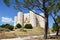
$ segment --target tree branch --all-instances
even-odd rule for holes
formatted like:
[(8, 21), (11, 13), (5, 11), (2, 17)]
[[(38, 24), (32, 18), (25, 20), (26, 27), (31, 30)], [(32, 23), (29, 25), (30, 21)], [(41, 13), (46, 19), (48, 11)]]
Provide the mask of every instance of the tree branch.
[(59, 29), (58, 23), (57, 23), (55, 19), (50, 12), (50, 17), (51, 15), (53, 19), (58, 28), (57, 30), (56, 37), (58, 35)]
[(50, 7), (51, 7), (55, 4), (53, 3), (48, 7), (47, 11), (49, 12)]
[(27, 7), (26, 6), (27, 9), (40, 16), (45, 19), (45, 17), (35, 12), (31, 9)]
[(42, 6), (42, 2), (38, 0), (36, 1), (39, 2)]
[(41, 9), (38, 5), (34, 5), (32, 2), (28, 2), (33, 6), (34, 6), (38, 7), (40, 11), (44, 12), (42, 8)]

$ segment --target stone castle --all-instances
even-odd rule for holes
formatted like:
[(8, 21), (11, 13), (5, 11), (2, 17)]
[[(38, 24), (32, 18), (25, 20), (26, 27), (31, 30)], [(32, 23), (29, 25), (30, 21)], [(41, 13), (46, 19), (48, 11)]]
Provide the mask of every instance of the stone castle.
[[(18, 23), (22, 25), (23, 26), (26, 24), (30, 24), (34, 27), (40, 27), (44, 28), (45, 26), (45, 19), (40, 16), (36, 14), (31, 11), (28, 13), (18, 12), (18, 15), (14, 17), (14, 25), (15, 27)], [(40, 13), (40, 15), (44, 16), (45, 15)]]

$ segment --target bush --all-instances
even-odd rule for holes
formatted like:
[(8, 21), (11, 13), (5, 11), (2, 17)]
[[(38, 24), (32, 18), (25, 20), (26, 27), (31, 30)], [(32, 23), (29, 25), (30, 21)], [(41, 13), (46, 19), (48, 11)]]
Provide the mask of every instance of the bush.
[(12, 25), (6, 24), (4, 28), (11, 30), (13, 30), (14, 27)]
[(57, 31), (58, 28), (56, 24), (54, 22), (52, 29), (53, 32)]
[(9, 24), (2, 24), (0, 27), (3, 28), (11, 30), (13, 30), (14, 26), (13, 26)]
[(7, 25), (5, 24), (1, 24), (3, 25), (0, 25), (1, 28), (3, 28)]
[(21, 28), (22, 26), (19, 24), (16, 25), (17, 28)]
[(14, 28), (11, 24), (9, 28), (11, 30), (13, 30)]
[(24, 28), (28, 29), (32, 29), (33, 28), (31, 24), (25, 24), (25, 27)]

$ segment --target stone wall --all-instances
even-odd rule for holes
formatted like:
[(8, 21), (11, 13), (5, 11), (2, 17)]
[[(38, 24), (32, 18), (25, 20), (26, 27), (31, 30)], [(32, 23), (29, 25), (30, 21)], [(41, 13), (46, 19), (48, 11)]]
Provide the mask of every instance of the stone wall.
[[(22, 13), (24, 12), (18, 12), (18, 14), (14, 19), (14, 26), (18, 23), (22, 25), (22, 26), (28, 23), (32, 24), (33, 27), (39, 27), (37, 26), (44, 28), (45, 26), (45, 19), (38, 15), (37, 15), (31, 11), (27, 14), (28, 13), (24, 14)], [(45, 15), (43, 14), (39, 14), (43, 16)]]

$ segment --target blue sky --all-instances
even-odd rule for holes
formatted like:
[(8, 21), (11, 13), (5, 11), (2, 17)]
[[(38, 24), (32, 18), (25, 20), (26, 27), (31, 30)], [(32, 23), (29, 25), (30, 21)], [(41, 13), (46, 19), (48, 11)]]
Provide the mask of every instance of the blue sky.
[[(0, 25), (3, 24), (4, 24), (8, 23), (13, 25), (14, 24), (13, 20), (14, 22), (14, 16), (16, 16), (18, 11), (13, 9), (14, 8), (8, 7), (4, 4), (2, 0), (0, 0)], [(51, 28), (54, 21), (53, 20), (50, 16), (49, 18), (49, 27)], [(25, 12), (26, 12), (26, 10), (22, 10)]]

